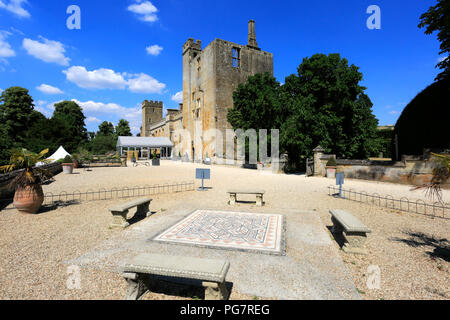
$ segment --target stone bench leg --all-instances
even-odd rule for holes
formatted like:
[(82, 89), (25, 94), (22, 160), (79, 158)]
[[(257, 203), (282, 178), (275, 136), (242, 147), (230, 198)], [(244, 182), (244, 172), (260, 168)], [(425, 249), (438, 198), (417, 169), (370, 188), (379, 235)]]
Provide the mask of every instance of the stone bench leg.
[(149, 208), (150, 202), (149, 202), (137, 206), (137, 210), (136, 215), (144, 218), (149, 216), (150, 214)]
[(228, 297), (228, 291), (224, 282), (223, 283), (207, 282), (202, 282), (202, 285), (205, 289), (205, 300), (226, 300)]
[(343, 247), (344, 252), (360, 254), (367, 254), (367, 249), (366, 251), (365, 245), (367, 238), (367, 237), (366, 233), (362, 232), (354, 232), (350, 233), (346, 232), (343, 232), (346, 242)]
[(230, 197), (229, 204), (231, 205), (235, 205), (236, 203), (236, 194), (232, 193), (230, 193)]
[(332, 216), (331, 219), (333, 223), (333, 225), (331, 229), (331, 233), (336, 234), (342, 234), (343, 230), (343, 228), (341, 224)]
[(129, 222), (128, 224), (127, 219), (128, 210), (124, 211), (111, 211), (111, 212), (113, 216), (113, 221), (110, 227), (113, 228), (125, 228), (129, 226)]
[(258, 206), (262, 206), (263, 204), (263, 195), (261, 194), (257, 194), (256, 197), (256, 205)]
[(145, 276), (142, 276), (136, 273), (123, 273), (123, 275), (128, 284), (127, 291), (126, 295), (124, 299), (127, 300), (138, 300), (144, 293), (148, 291), (147, 281)]

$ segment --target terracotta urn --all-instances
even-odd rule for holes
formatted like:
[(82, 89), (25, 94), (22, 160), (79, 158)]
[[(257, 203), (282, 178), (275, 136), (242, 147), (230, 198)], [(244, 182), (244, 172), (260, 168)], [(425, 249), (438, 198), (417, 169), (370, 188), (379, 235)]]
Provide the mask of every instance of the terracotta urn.
[(42, 188), (40, 185), (35, 185), (31, 186), (28, 186), (24, 188), (20, 188), (15, 191), (14, 199), (13, 204), (18, 211), (25, 213), (32, 214), (36, 214), (41, 206), (44, 200), (44, 196)]

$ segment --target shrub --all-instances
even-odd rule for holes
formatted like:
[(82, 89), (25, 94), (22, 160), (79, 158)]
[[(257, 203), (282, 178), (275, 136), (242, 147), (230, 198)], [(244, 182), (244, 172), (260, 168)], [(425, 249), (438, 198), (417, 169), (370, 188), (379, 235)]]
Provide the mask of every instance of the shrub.
[(73, 161), (71, 156), (67, 155), (63, 160), (63, 163), (72, 163)]
[(328, 166), (332, 167), (337, 165), (336, 161), (334, 157), (331, 157), (328, 161), (326, 165), (327, 166)]

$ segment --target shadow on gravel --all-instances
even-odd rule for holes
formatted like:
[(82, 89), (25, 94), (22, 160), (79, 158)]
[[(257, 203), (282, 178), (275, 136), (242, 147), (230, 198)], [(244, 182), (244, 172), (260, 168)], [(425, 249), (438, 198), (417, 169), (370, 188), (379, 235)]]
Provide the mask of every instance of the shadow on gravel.
[(409, 238), (391, 238), (390, 240), (404, 243), (412, 247), (432, 247), (432, 251), (425, 252), (432, 258), (439, 258), (445, 261), (450, 262), (450, 241), (444, 238), (440, 239), (418, 232), (404, 232)]
[(80, 204), (81, 203), (77, 200), (72, 200), (68, 201), (58, 201), (51, 203), (53, 204), (42, 205), (38, 213), (38, 214), (42, 214), (50, 212), (55, 210), (59, 208), (60, 207), (66, 207), (68, 206)]
[[(149, 290), (154, 293), (161, 294), (178, 297), (182, 297), (195, 300), (205, 300), (205, 290), (202, 286), (201, 281), (199, 281), (188, 279), (170, 277), (160, 276), (154, 276), (151, 284)], [(232, 293), (233, 283), (227, 281), (225, 285), (226, 285), (229, 295)]]
[(127, 221), (130, 225), (138, 223), (138, 222), (143, 220), (157, 213), (156, 211), (150, 211), (150, 215), (148, 217), (146, 216), (135, 215), (137, 214), (133, 213), (132, 212), (133, 216), (131, 218), (127, 219)]
[(329, 231), (334, 240), (336, 241), (340, 248), (342, 248), (346, 241), (344, 235), (341, 233), (333, 233), (332, 230), (332, 226), (326, 226), (326, 227)]

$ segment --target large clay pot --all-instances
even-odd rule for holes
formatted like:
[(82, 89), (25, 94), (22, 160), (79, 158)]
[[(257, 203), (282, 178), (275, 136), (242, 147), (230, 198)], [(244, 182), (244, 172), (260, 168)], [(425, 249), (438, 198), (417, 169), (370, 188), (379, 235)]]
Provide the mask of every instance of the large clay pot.
[(18, 211), (25, 213), (33, 214), (37, 213), (42, 204), (44, 200), (44, 196), (42, 188), (39, 184), (32, 187), (30, 186), (21, 189), (17, 189), (15, 192), (13, 204)]

